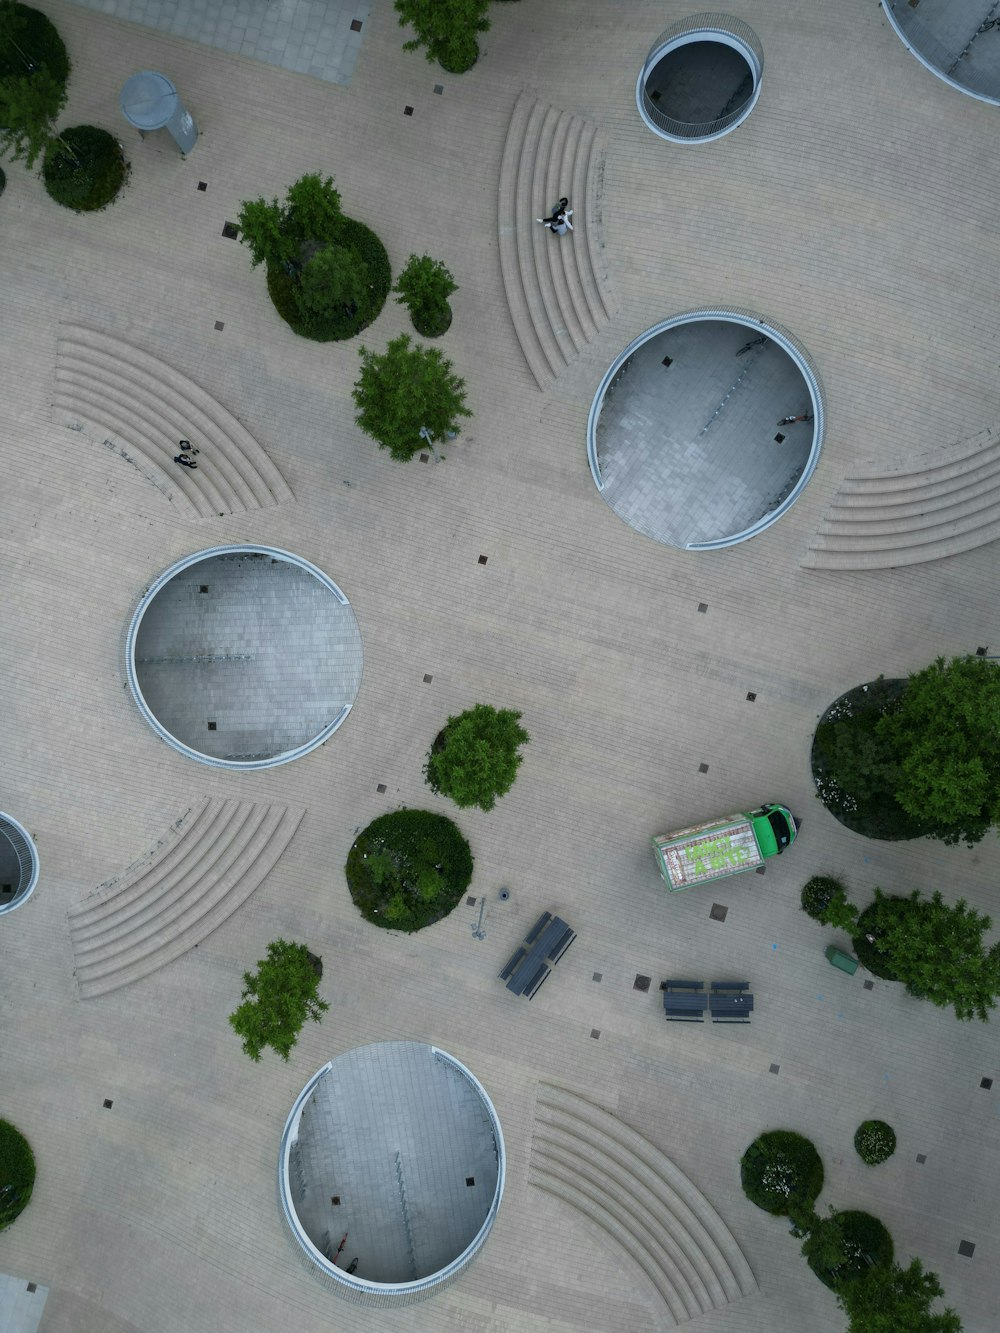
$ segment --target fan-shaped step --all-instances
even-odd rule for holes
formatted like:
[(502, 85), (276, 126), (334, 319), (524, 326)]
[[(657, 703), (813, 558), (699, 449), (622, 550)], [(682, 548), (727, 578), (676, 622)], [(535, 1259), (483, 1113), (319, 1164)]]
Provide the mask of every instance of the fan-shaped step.
[(542, 1083), (538, 1093), (530, 1180), (576, 1207), (611, 1234), (639, 1262), (666, 1303), (673, 1321), (678, 1323), (752, 1293), (757, 1287), (750, 1266), (722, 1219), (701, 1192), (661, 1151), (610, 1113), (570, 1091)]
[(1000, 439), (989, 429), (973, 439), (878, 471), (877, 465), (861, 466), (843, 479), (801, 563), (805, 568), (854, 570), (888, 568), (927, 562), (971, 550), (1000, 538)]
[[(615, 307), (601, 261), (600, 198), (603, 191), (603, 140), (594, 124), (544, 103), (536, 94), (525, 90), (515, 102), (503, 152), (498, 189), (498, 233), (501, 270), (512, 321), (529, 368), (539, 388), (546, 388), (612, 317)], [(565, 192), (571, 200), (573, 232), (557, 238), (536, 222)]]
[[(61, 324), (57, 347), (53, 409), (59, 421), (75, 429), (94, 429), (106, 437), (106, 442), (135, 464), (170, 499), (202, 515), (243, 511), (273, 505), (293, 496), (269, 455), (238, 420), (203, 388), (165, 362), (111, 334), (77, 324)], [(199, 449), (197, 469), (184, 469), (173, 462), (183, 438)]]
[(68, 913), (80, 995), (87, 999), (141, 978), (186, 952), (230, 916), (266, 877), (293, 836), (304, 812), (283, 806), (207, 799), (176, 823), (144, 858)]

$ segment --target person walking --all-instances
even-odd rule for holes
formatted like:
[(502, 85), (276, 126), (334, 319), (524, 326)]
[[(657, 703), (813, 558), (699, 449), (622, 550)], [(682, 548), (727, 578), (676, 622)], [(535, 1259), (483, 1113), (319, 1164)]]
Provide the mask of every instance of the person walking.
[(537, 222), (551, 230), (552, 234), (563, 235), (568, 230), (574, 230), (568, 219), (572, 216), (573, 210), (568, 208), (568, 198), (562, 197), (547, 218), (536, 218)]
[(192, 455), (200, 453), (199, 448), (192, 448), (189, 440), (183, 439), (177, 441), (182, 452)]
[(197, 462), (186, 453), (182, 453), (172, 459), (177, 464), (194, 470), (198, 466)]

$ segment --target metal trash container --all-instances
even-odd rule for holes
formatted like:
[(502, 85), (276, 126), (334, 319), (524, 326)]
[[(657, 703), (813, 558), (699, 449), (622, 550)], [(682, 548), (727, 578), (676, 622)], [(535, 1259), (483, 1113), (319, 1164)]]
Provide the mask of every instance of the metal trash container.
[(859, 963), (854, 957), (831, 945), (826, 948), (825, 955), (831, 965), (851, 975), (856, 973)]

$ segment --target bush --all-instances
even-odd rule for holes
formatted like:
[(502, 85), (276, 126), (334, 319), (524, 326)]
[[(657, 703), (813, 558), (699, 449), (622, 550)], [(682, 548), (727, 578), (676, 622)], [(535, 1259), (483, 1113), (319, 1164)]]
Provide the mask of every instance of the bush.
[(421, 810), (402, 809), (375, 819), (357, 838), (346, 861), (346, 877), (353, 901), (367, 920), (383, 928), (414, 932), (443, 918), (455, 908), (472, 878), (473, 858), (468, 843), (454, 823), (445, 816)]
[(447, 331), (452, 321), (452, 312), (447, 298), (458, 289), (453, 276), (441, 261), (437, 261), (428, 256), (418, 256), (411, 254), (393, 289), (398, 294), (397, 303), (406, 304), (415, 328), (423, 337), (436, 337)]
[(489, 705), (478, 704), (461, 714), (450, 718), (436, 739), (424, 765), (425, 779), (434, 792), (450, 797), (461, 808), (476, 806), (487, 811), (493, 809), (496, 799), (506, 794), (514, 783), (522, 758), (517, 750), (531, 738), (520, 725), (521, 714), (512, 710), (498, 710)]
[(867, 1120), (859, 1126), (854, 1136), (854, 1146), (862, 1160), (869, 1165), (878, 1165), (893, 1155), (896, 1147), (896, 1138), (893, 1128), (887, 1123), (880, 1120)]
[(823, 1284), (835, 1291), (867, 1274), (872, 1266), (887, 1266), (893, 1262), (894, 1248), (891, 1234), (878, 1218), (859, 1210), (831, 1211), (828, 1218), (818, 1221), (802, 1245), (802, 1252), (810, 1268)]
[(322, 972), (322, 961), (304, 946), (280, 939), (268, 945), (267, 958), (259, 961), (256, 975), (245, 971), (243, 978), (242, 1004), (229, 1018), (230, 1024), (242, 1039), (244, 1052), (255, 1062), (260, 1060), (264, 1046), (271, 1046), (286, 1062), (306, 1019), (318, 1022), (330, 1005), (318, 997), (318, 987)]
[(883, 840), (903, 840), (927, 835), (928, 827), (905, 812), (894, 797), (900, 778), (899, 758), (890, 742), (880, 733), (879, 722), (898, 708), (907, 681), (879, 679), (856, 687), (838, 698), (825, 712), (815, 730), (811, 754), (812, 771), (818, 795), (832, 815), (852, 831)]
[(314, 251), (305, 265), (288, 267), (269, 261), (267, 265), (267, 285), (269, 294), (278, 313), (297, 335), (317, 341), (343, 340), (356, 336), (375, 320), (383, 308), (391, 287), (391, 268), (384, 246), (376, 234), (357, 220), (342, 215), (337, 226), (337, 238), (334, 244), (350, 255), (363, 282), (360, 299), (355, 298), (353, 314), (350, 303), (334, 305), (324, 317), (304, 316), (300, 301), (301, 274), (314, 263), (319, 251)]
[(50, 140), (45, 150), (42, 171), (43, 182), (50, 197), (59, 204), (78, 212), (90, 212), (102, 209), (114, 200), (127, 179), (128, 169), (121, 145), (109, 132), (91, 126), (78, 126), (66, 130)]
[(0, 1232), (9, 1226), (28, 1204), (32, 1193), (36, 1170), (33, 1152), (25, 1137), (11, 1124), (5, 1120), (0, 1119)]
[(741, 1183), (746, 1196), (759, 1207), (772, 1214), (786, 1216), (811, 1206), (822, 1189), (824, 1175), (822, 1161), (810, 1140), (795, 1132), (779, 1130), (764, 1133), (752, 1142), (741, 1159)]
[(409, 51), (424, 46), (427, 60), (438, 62), (447, 72), (461, 73), (472, 67), (478, 58), (479, 50), (475, 34), (487, 31), (491, 25), (487, 15), (489, 0), (394, 0), (400, 24), (409, 24), (416, 34), (414, 38), (404, 43), (403, 49)]
[(826, 875), (819, 875), (811, 878), (802, 889), (801, 906), (806, 913), (823, 924), (852, 931), (857, 927), (857, 912), (847, 899), (845, 886), (837, 877)]

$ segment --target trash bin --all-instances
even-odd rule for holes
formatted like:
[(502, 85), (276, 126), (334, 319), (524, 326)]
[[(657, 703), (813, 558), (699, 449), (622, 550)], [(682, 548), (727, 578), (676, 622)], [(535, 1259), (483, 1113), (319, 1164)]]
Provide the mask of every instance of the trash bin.
[(828, 961), (835, 967), (851, 975), (855, 974), (859, 965), (858, 960), (832, 945), (826, 948), (825, 955)]

